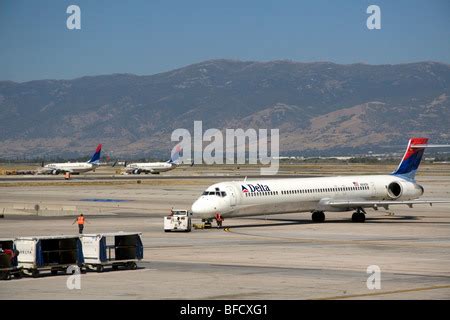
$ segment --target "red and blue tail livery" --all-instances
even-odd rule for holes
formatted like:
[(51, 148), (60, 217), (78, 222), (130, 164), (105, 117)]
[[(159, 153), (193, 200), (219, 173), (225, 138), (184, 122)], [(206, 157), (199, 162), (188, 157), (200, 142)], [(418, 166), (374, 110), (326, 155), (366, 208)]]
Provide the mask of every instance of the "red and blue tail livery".
[(410, 179), (414, 179), (417, 170), (419, 166), (426, 146), (428, 142), (428, 138), (411, 138), (409, 141), (408, 146), (404, 155), (397, 169), (392, 175), (399, 175)]
[(170, 159), (166, 163), (177, 164), (183, 150), (181, 146), (180, 145), (176, 145), (176, 147), (174, 149)]
[(101, 152), (102, 144), (99, 144), (97, 147), (95, 152), (91, 158), (87, 163), (98, 164), (100, 160), (100, 156)]

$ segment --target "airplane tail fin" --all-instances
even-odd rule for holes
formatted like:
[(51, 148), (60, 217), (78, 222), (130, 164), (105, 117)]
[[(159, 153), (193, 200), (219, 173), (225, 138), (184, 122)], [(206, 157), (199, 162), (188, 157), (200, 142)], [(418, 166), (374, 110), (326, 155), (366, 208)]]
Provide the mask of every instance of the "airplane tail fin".
[(406, 151), (397, 169), (391, 174), (396, 175), (403, 176), (410, 179), (415, 179), (415, 175), (421, 161), (425, 148), (429, 146), (428, 144), (428, 138), (410, 138)]
[(97, 147), (95, 152), (91, 158), (87, 163), (98, 164), (100, 160), (100, 156), (102, 147), (102, 144), (99, 144)]
[(180, 157), (183, 150), (180, 146), (181, 145), (177, 145), (173, 150), (171, 156), (171, 158), (166, 162), (173, 164), (179, 164), (178, 161)]

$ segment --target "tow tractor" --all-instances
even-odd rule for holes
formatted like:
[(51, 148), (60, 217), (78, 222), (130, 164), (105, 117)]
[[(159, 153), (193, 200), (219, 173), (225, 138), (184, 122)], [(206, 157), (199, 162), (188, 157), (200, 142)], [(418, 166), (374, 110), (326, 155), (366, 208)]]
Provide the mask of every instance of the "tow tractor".
[(175, 231), (179, 231), (190, 232), (192, 227), (192, 224), (191, 219), (192, 213), (187, 210), (183, 210), (173, 209), (172, 208), (171, 213), (169, 216), (164, 217), (164, 231), (166, 232)]

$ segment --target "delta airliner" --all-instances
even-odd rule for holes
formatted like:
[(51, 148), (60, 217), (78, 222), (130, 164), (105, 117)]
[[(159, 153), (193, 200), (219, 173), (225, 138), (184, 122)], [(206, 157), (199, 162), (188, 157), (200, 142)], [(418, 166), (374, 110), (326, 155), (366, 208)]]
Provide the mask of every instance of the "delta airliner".
[(178, 161), (182, 150), (178, 145), (174, 152), (171, 156), (169, 160), (165, 162), (155, 162), (135, 163), (131, 163), (126, 166), (126, 173), (131, 174), (138, 174), (143, 173), (147, 174), (149, 173), (153, 174), (157, 174), (175, 169), (179, 165)]
[(411, 138), (409, 142), (405, 153), (396, 171), (391, 174), (383, 175), (369, 175), (309, 178), (291, 178), (244, 181), (221, 182), (208, 187), (192, 206), (193, 215), (206, 220), (212, 220), (219, 213), (223, 218), (305, 212), (311, 212), (313, 222), (325, 222), (325, 212), (334, 212), (353, 211), (352, 222), (365, 222), (365, 208), (372, 208), (376, 210), (380, 207), (387, 209), (392, 205), (407, 205), (411, 207), (416, 204), (449, 203), (450, 201), (417, 200), (424, 192), (424, 188), (415, 181), (415, 175), (426, 147), (447, 147), (447, 145), (427, 145), (428, 138)]
[(43, 165), (43, 168), (37, 173), (42, 174), (52, 174), (57, 175), (63, 173), (77, 174), (86, 172), (94, 170), (99, 166), (100, 157), (102, 145), (100, 143), (96, 148), (95, 152), (89, 161), (85, 162), (74, 162), (58, 163), (54, 163)]

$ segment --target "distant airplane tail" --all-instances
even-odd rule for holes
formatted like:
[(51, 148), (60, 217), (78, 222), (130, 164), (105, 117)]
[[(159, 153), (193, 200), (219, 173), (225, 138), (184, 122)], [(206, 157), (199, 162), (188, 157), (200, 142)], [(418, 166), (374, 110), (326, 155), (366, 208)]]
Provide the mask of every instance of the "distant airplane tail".
[(173, 164), (179, 164), (178, 161), (180, 157), (183, 150), (180, 146), (181, 145), (177, 145), (173, 150), (171, 157), (167, 162)]
[(95, 152), (91, 158), (88, 162), (89, 163), (95, 164), (99, 164), (101, 151), (102, 147), (102, 144), (99, 144), (97, 147)]
[(428, 147), (427, 142), (428, 144), (428, 138), (410, 138), (406, 151), (397, 169), (391, 174), (396, 175), (403, 176), (410, 179), (415, 179), (415, 175), (417, 170), (419, 166), (424, 152), (426, 147)]

